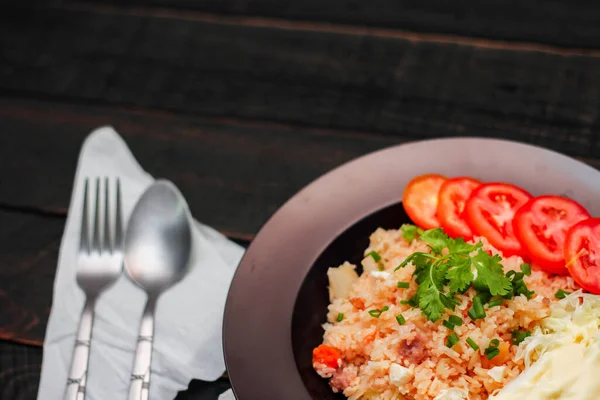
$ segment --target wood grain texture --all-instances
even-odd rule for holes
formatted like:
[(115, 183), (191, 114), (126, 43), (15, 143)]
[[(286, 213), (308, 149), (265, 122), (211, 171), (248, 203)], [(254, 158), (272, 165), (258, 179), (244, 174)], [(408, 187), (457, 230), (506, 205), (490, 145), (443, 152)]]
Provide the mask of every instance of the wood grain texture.
[[(248, 16), (256, 16), (298, 20), (329, 22), (395, 28), (399, 29), (508, 40), (528, 41), (555, 44), (563, 46), (599, 48), (600, 44), (600, 5), (595, 2), (570, 1), (566, 0), (548, 2), (543, 0), (523, 1), (488, 0), (475, 2), (466, 0), (451, 1), (437, 0), (331, 0), (327, 1), (311, 0), (300, 1), (292, 0), (240, 0), (234, 1), (204, 0), (89, 0), (88, 3), (112, 3), (121, 7), (133, 5), (166, 7), (213, 13)], [(78, 4), (83, 1), (71, 1)]]
[(373, 36), (231, 25), (165, 17), (153, 17), (72, 10), (21, 10), (13, 8), (0, 15), (0, 95), (37, 97), (46, 99), (163, 110), (191, 115), (273, 122), (302, 126), (385, 134), (395, 140), (452, 136), (502, 137), (537, 144), (576, 156), (593, 158), (600, 155), (598, 112), (600, 108), (600, 58), (592, 56), (565, 56), (540, 52), (512, 51)]
[(270, 215), (298, 190), (322, 174), (349, 160), (372, 151), (403, 142), (401, 138), (379, 135), (367, 135), (271, 125), (258, 125), (211, 122), (198, 118), (111, 109), (107, 108), (0, 99), (0, 155), (5, 167), (0, 170), (0, 203), (53, 210), (64, 216), (68, 205), (79, 149), (86, 135), (98, 126), (112, 124), (125, 139), (143, 167), (154, 176), (170, 179), (178, 185), (187, 199), (195, 217), (234, 238), (250, 240)]
[(42, 350), (40, 347), (28, 346), (0, 340), (0, 399), (13, 400), (34, 400), (37, 396), (42, 360)]
[(43, 340), (52, 297), (52, 288), (64, 222), (63, 218), (42, 217), (34, 215), (0, 210), (0, 253), (2, 257), (0, 261), (0, 316), (0, 339), (8, 339), (20, 342), (40, 345)]

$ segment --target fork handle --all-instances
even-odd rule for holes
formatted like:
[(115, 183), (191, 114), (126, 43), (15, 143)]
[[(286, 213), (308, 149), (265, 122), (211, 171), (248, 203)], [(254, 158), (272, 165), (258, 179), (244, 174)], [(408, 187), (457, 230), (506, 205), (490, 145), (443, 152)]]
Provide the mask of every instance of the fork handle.
[(154, 321), (155, 308), (156, 300), (150, 298), (147, 302), (141, 320), (133, 370), (131, 377), (128, 400), (147, 400), (149, 397), (149, 385), (150, 379), (152, 351), (153, 347)]
[(89, 354), (94, 316), (95, 298), (87, 298), (81, 314), (79, 325), (72, 358), (70, 371), (65, 394), (65, 400), (83, 400), (85, 397), (85, 393), (89, 358)]

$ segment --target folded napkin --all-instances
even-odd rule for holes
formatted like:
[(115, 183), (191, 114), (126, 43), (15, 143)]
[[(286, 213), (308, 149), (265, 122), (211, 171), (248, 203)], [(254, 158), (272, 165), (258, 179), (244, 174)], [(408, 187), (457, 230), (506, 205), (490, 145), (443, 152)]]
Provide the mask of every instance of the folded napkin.
[[(222, 347), (222, 319), (226, 296), (233, 274), (243, 254), (243, 249), (209, 227), (196, 222), (194, 236), (196, 247), (192, 269), (184, 279), (160, 297), (157, 307), (150, 387), (150, 399), (173, 399), (179, 390), (185, 390), (192, 378), (208, 381), (216, 380), (225, 370)], [(52, 306), (45, 338), (41, 380), (38, 395), (39, 400), (54, 400), (63, 398), (80, 314), (84, 303), (84, 295), (75, 281), (76, 259), (80, 229), (83, 182), (86, 177), (120, 177), (125, 222), (128, 218), (137, 200), (153, 180), (138, 164), (120, 136), (110, 126), (93, 131), (84, 142), (79, 158), (67, 221), (61, 244), (55, 281)], [(90, 354), (86, 395), (86, 400), (125, 399), (127, 396), (140, 320), (146, 297), (144, 292), (136, 286), (123, 274), (119, 280), (102, 294), (97, 302)]]
[(218, 400), (236, 400), (231, 389), (230, 389), (226, 391), (219, 396)]

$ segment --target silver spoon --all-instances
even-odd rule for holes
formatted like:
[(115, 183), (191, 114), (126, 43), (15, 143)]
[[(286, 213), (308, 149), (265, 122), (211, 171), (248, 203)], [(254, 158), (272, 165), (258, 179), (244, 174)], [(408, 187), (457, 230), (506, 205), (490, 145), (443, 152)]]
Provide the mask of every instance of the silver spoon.
[(127, 227), (124, 244), (124, 261), (125, 269), (130, 278), (147, 292), (147, 302), (142, 316), (128, 400), (148, 400), (151, 359), (154, 330), (154, 320), (155, 308), (159, 295), (183, 278), (189, 269), (193, 245), (190, 213), (185, 200), (173, 183), (163, 180), (158, 180), (145, 191), (134, 208)]

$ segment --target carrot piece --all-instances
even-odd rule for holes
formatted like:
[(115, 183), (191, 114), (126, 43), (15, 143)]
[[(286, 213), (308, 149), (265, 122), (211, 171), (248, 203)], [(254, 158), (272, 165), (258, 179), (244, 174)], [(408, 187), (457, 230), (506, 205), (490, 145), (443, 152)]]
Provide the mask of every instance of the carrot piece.
[(510, 351), (510, 344), (507, 342), (501, 341), (498, 347), (500, 353), (489, 361), (486, 357), (482, 357), (482, 366), (487, 369), (495, 366), (499, 366), (504, 364), (511, 358)]
[(339, 350), (331, 346), (321, 344), (313, 350), (313, 364), (318, 363), (323, 364), (331, 368), (338, 368), (338, 360), (341, 359), (341, 354)]

